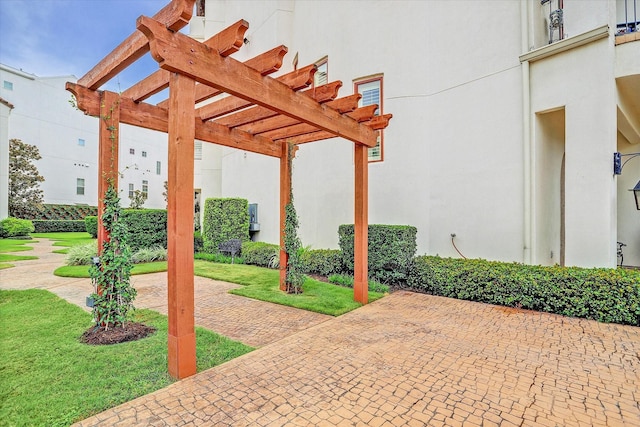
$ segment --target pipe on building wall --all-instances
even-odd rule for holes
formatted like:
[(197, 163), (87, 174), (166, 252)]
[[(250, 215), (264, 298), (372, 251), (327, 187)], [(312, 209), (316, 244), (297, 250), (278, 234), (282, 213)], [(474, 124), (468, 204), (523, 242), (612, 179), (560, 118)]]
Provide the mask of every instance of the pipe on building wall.
[[(522, 262), (526, 264), (532, 264), (533, 227), (532, 218), (533, 198), (532, 161), (531, 128), (531, 124), (530, 117), (531, 113), (530, 100), (530, 78), (529, 61), (524, 61), (521, 63), (522, 71), (522, 91), (523, 137), (523, 250)], [(528, 6), (530, 2), (523, 0), (521, 3), (521, 45), (523, 53), (529, 51), (530, 45), (530, 30)]]

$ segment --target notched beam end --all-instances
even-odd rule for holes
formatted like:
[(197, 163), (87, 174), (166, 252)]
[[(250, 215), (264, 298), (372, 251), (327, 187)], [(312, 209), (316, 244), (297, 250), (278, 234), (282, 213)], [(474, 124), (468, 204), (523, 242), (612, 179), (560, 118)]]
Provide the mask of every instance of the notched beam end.
[(171, 5), (172, 11), (171, 15), (176, 16), (175, 22), (166, 27), (172, 31), (177, 31), (188, 25), (188, 24), (192, 17), (195, 3), (196, 0), (172, 0)]
[(75, 99), (76, 107), (86, 115), (97, 116), (99, 115), (100, 103), (100, 91), (94, 91), (76, 83), (67, 82), (64, 88), (73, 95)]
[(394, 116), (391, 114), (383, 114), (385, 115), (377, 116), (373, 117), (371, 120), (364, 124), (371, 128), (375, 130), (379, 130), (384, 129), (388, 126), (390, 119)]

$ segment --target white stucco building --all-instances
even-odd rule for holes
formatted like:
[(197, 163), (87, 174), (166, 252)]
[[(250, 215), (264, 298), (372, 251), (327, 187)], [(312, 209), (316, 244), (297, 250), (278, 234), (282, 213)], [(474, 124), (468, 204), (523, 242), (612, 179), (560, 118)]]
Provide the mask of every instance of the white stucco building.
[[(625, 154), (640, 152), (640, 42), (636, 0), (538, 0), (458, 1), (454, 0), (361, 2), (276, 0), (257, 2), (205, 0), (205, 15), (192, 18), (190, 35), (203, 40), (242, 18), (250, 23), (244, 47), (233, 57), (243, 61), (282, 43), (290, 48), (280, 74), (293, 70), (296, 57), (299, 65), (319, 64), (318, 78), (343, 81), (342, 97), (358, 90), (364, 103), (379, 103), (381, 111), (394, 116), (381, 138), (381, 147), (370, 156), (369, 223), (408, 224), (418, 228), (418, 253), (458, 257), (451, 238), (465, 257), (539, 264), (612, 267), (616, 265), (616, 241), (625, 242), (625, 264), (640, 266), (640, 214), (629, 191), (640, 179), (640, 158), (629, 160), (620, 176), (613, 173), (613, 152)], [(337, 248), (339, 224), (353, 222), (353, 171), (352, 142), (336, 139), (301, 146), (294, 162), (293, 186), (303, 244), (318, 248)], [(201, 160), (196, 160), (196, 185), (202, 197), (243, 197), (259, 206), (260, 231), (254, 237), (267, 242), (278, 242), (278, 160), (204, 143)]]
[[(42, 159), (34, 163), (45, 180), (40, 186), (44, 193), (44, 202), (48, 204), (83, 204), (97, 206), (98, 154), (98, 119), (85, 115), (73, 107), (71, 94), (65, 90), (65, 82), (78, 80), (73, 76), (39, 77), (0, 63), (0, 98), (13, 107), (1, 106), (0, 137), (2, 143), (0, 160), (8, 159), (8, 141), (14, 138), (38, 147)], [(150, 208), (165, 208), (166, 204), (163, 195), (163, 185), (167, 178), (166, 164), (167, 148), (167, 139), (165, 134), (122, 124), (119, 149), (119, 168), (122, 173), (119, 183), (122, 207), (129, 207), (129, 194), (135, 190), (146, 191), (149, 196), (143, 207)], [(4, 180), (8, 169), (0, 165), (0, 187), (4, 189), (1, 206), (5, 206), (7, 185)], [(0, 210), (0, 219), (7, 216), (6, 211)]]

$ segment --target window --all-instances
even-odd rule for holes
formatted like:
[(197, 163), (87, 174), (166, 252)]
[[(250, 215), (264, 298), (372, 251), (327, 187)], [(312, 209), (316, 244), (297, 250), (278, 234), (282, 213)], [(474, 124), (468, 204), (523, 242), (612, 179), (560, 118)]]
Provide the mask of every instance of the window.
[(78, 141), (78, 146), (84, 147), (85, 145), (85, 140), (81, 138), (79, 138)]
[(196, 0), (196, 16), (200, 17), (204, 17), (205, 15), (205, 0)]
[(195, 141), (194, 148), (194, 160), (202, 160), (202, 141)]
[(328, 83), (328, 61), (327, 56), (316, 63), (317, 69), (314, 75), (314, 85), (317, 87)]
[(133, 183), (129, 183), (128, 186), (128, 192), (129, 198), (133, 198), (134, 196), (134, 185)]
[(133, 155), (135, 154), (135, 150), (134, 148), (130, 148), (129, 151), (129, 153)]
[(146, 198), (148, 195), (148, 182), (147, 180), (143, 180), (142, 183), (142, 192)]
[(82, 178), (77, 178), (76, 193), (78, 195), (84, 195), (85, 193), (85, 180)]
[(161, 163), (162, 162), (158, 161), (156, 163), (156, 174), (159, 175), (161, 174)]
[(3, 80), (3, 87), (4, 89), (12, 91), (13, 89), (13, 83), (5, 80), (4, 82)]
[[(356, 92), (362, 95), (359, 105), (360, 107), (375, 104), (379, 105), (374, 115), (378, 115), (382, 114), (383, 107), (382, 102), (382, 76), (360, 80), (354, 83)], [(383, 161), (383, 135), (382, 131), (378, 131), (378, 137), (376, 146), (368, 149), (368, 158), (370, 162)]]
[(141, 153), (142, 157), (147, 157), (147, 153), (146, 151), (142, 151)]

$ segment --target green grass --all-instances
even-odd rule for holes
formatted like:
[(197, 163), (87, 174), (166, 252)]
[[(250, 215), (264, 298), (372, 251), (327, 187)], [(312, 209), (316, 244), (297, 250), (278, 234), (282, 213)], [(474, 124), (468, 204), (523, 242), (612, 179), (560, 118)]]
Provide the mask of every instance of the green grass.
[(0, 269), (13, 267), (15, 265), (9, 262), (16, 261), (36, 259), (38, 258), (35, 256), (19, 255), (7, 254), (7, 252), (17, 252), (33, 250), (33, 248), (27, 244), (34, 243), (34, 240), (14, 239), (0, 239)]
[[(34, 425), (63, 426), (164, 387), (173, 382), (167, 373), (167, 318), (148, 309), (135, 312), (136, 320), (157, 327), (158, 331), (152, 336), (139, 341), (107, 346), (91, 346), (80, 343), (79, 338), (92, 324), (90, 314), (44, 290), (0, 291), (0, 347), (2, 354), (0, 361), (0, 426), (30, 426)], [(196, 328), (198, 372), (207, 369), (249, 352), (253, 349), (201, 328)]]
[[(58, 268), (54, 271), (54, 275), (62, 277), (85, 278), (89, 278), (89, 266), (85, 265), (78, 266), (63, 266)], [(131, 274), (133, 275), (153, 273), (167, 271), (167, 261), (159, 261), (157, 262), (139, 264), (134, 264)]]
[(60, 246), (64, 249), (55, 250), (54, 253), (66, 254), (68, 252), (68, 248), (73, 246), (85, 244), (95, 240), (89, 233), (83, 232), (56, 232), (54, 233), (32, 233), (32, 236), (36, 238), (47, 238), (55, 241), (53, 246)]
[[(279, 290), (279, 271), (255, 266), (235, 264), (220, 264), (197, 260), (195, 264), (195, 271), (196, 275), (243, 285), (245, 287), (229, 291), (234, 294), (329, 315), (336, 316), (343, 314), (357, 308), (362, 305), (353, 300), (353, 290), (351, 289), (307, 278), (303, 285), (303, 293), (296, 295), (288, 294)], [(382, 297), (382, 293), (369, 292), (369, 300), (374, 301)]]

